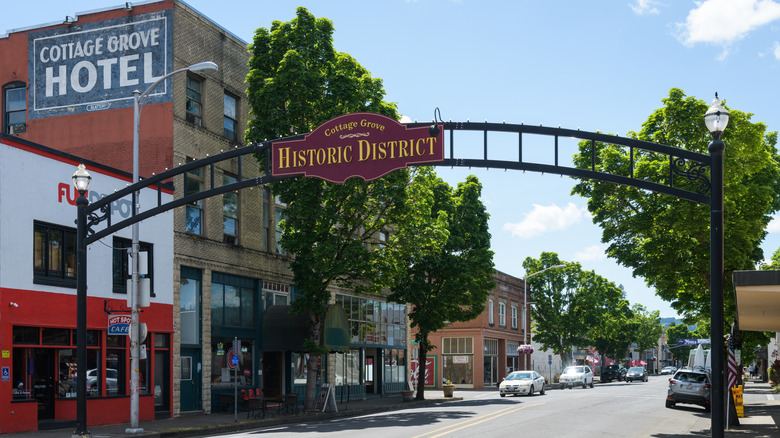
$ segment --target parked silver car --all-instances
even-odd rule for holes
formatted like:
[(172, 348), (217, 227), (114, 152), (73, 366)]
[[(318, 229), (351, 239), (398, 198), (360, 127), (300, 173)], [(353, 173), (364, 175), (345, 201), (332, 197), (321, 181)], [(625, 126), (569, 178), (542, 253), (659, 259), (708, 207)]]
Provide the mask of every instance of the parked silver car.
[(666, 408), (673, 408), (677, 403), (696, 404), (704, 407), (705, 411), (710, 412), (711, 380), (709, 374), (703, 370), (680, 370), (675, 373), (673, 377), (669, 380), (669, 385), (666, 403)]
[(565, 387), (572, 388), (575, 386), (580, 386), (584, 389), (587, 385), (593, 388), (593, 373), (589, 366), (578, 365), (576, 366), (572, 366), (565, 368), (563, 373), (560, 375), (559, 382)]

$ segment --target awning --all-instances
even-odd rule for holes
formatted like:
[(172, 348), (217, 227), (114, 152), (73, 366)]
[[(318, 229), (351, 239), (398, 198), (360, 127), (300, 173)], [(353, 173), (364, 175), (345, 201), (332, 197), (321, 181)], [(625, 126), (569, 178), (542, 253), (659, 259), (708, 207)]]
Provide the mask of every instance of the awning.
[(733, 271), (732, 278), (735, 290), (738, 322), (740, 330), (755, 331), (765, 331), (776, 332), (780, 331), (780, 270), (760, 270), (758, 271)]
[[(263, 314), (263, 321), (262, 348), (266, 351), (287, 351), (300, 352), (304, 351), (303, 344), (306, 339), (311, 337), (309, 312), (291, 314), (291, 305), (274, 305), (265, 310)], [(350, 349), (350, 338), (349, 322), (345, 312), (340, 305), (331, 305), (328, 310), (325, 317), (323, 340), (322, 344), (331, 351), (345, 351)]]
[(266, 309), (263, 314), (263, 319), (262, 348), (266, 351), (287, 351), (302, 352), (304, 340), (311, 337), (310, 326), (310, 321), (308, 312), (303, 312), (295, 315), (291, 314), (291, 306), (287, 305), (275, 305)]

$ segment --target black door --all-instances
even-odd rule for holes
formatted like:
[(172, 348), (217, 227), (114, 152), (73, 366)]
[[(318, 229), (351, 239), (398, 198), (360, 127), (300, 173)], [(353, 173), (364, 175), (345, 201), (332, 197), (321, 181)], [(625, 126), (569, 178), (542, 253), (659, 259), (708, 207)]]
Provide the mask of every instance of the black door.
[(55, 395), (56, 349), (37, 348), (32, 350), (32, 360), (30, 372), (32, 376), (32, 397), (38, 401), (38, 420), (50, 420), (55, 418)]

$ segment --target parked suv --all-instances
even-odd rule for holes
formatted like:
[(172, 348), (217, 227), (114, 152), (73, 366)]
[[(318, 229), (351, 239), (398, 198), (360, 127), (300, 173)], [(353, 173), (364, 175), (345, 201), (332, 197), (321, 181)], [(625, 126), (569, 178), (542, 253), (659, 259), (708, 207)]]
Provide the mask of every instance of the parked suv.
[(696, 404), (704, 407), (705, 411), (710, 412), (710, 404), (711, 380), (708, 372), (703, 370), (680, 370), (675, 373), (673, 377), (669, 380), (669, 386), (666, 401), (666, 408), (674, 408), (677, 403)]
[(619, 364), (612, 364), (614, 365), (609, 365), (602, 368), (601, 371), (600, 381), (603, 383), (607, 383), (613, 380), (622, 381), (626, 379), (627, 370), (623, 366)]

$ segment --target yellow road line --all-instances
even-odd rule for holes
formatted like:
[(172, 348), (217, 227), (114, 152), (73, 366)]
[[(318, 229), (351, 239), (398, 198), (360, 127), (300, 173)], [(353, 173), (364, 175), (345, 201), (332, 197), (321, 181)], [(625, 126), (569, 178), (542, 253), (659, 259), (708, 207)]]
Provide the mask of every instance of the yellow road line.
[[(518, 408), (507, 408), (494, 412), (470, 419), (465, 421), (424, 433), (412, 438), (420, 438), (430, 436), (429, 438), (437, 438), (453, 432), (485, 422), (529, 407), (538, 406), (545, 404), (545, 402), (527, 405), (524, 405)], [(437, 435), (430, 435), (435, 433), (440, 433)]]

